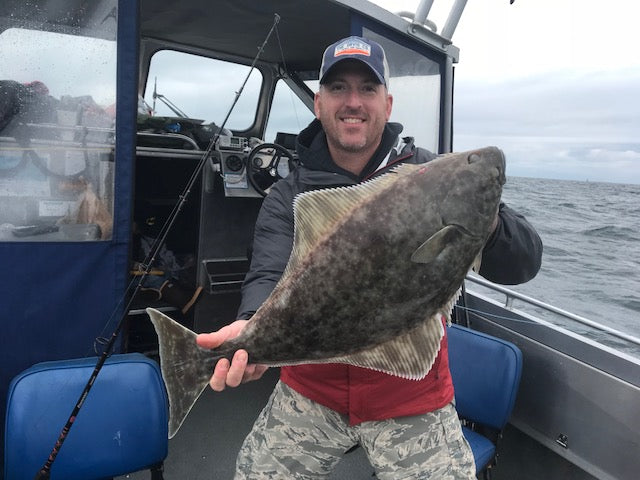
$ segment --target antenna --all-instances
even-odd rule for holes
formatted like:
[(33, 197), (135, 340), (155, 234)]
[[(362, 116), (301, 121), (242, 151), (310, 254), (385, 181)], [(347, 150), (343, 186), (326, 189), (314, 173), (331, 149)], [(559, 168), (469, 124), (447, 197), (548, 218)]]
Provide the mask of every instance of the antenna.
[(157, 93), (157, 77), (155, 77), (154, 82), (154, 88), (153, 97), (154, 103), (153, 107), (155, 113), (155, 102), (156, 98), (166, 105), (173, 113), (179, 117), (184, 118), (188, 118), (188, 115), (184, 112), (176, 105), (165, 96)]
[(441, 34), (444, 38), (451, 39), (453, 35), (467, 3), (467, 0), (456, 0), (452, 7), (448, 17), (442, 30)]
[(154, 77), (154, 83), (153, 98), (153, 104), (152, 108), (155, 116), (156, 108), (157, 82), (157, 77), (158, 76)]

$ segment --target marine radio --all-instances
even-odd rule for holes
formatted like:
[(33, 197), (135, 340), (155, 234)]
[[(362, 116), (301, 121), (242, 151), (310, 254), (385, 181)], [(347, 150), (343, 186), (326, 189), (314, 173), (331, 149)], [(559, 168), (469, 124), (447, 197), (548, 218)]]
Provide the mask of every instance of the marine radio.
[(224, 135), (220, 135), (218, 142), (218, 146), (220, 150), (242, 151), (249, 146), (248, 138), (244, 137), (228, 136)]

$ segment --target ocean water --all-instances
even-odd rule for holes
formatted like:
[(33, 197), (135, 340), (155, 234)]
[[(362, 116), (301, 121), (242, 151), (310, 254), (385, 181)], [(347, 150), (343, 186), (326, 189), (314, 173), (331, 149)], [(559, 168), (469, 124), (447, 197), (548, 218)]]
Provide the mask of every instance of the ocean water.
[(636, 337), (640, 337), (640, 185), (571, 181), (516, 177), (509, 177), (503, 191), (503, 201), (526, 217), (535, 227), (542, 239), (544, 246), (542, 267), (536, 278), (525, 284), (508, 288)]

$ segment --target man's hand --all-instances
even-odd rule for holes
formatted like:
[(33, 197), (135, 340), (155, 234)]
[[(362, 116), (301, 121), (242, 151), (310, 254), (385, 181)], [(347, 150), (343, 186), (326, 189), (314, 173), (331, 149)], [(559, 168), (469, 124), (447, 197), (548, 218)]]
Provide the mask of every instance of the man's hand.
[[(210, 386), (215, 391), (223, 391), (227, 386), (232, 387), (236, 387), (241, 384), (249, 381), (256, 380), (262, 376), (268, 367), (264, 365), (248, 364), (248, 353), (244, 350), (238, 350), (235, 353), (231, 363), (226, 359), (219, 360), (215, 367), (213, 374), (210, 380)], [(196, 340), (198, 345), (203, 348), (207, 348), (211, 349), (219, 346), (226, 340), (237, 337), (245, 326), (248, 320), (238, 320), (215, 332), (207, 334), (199, 334)]]

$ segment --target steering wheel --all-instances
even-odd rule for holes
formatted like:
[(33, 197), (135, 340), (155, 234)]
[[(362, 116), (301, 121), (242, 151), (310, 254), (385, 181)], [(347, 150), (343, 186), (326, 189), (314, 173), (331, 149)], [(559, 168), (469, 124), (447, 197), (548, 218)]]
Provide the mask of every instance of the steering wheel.
[(253, 148), (249, 154), (247, 160), (247, 176), (251, 185), (261, 196), (266, 196), (270, 187), (277, 181), (283, 178), (281, 174), (282, 169), (279, 165), (282, 158), (286, 157), (288, 162), (287, 166), (289, 172), (295, 167), (293, 154), (283, 146), (275, 143), (262, 143)]

